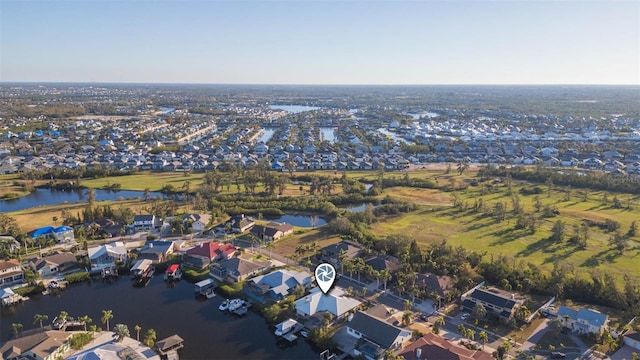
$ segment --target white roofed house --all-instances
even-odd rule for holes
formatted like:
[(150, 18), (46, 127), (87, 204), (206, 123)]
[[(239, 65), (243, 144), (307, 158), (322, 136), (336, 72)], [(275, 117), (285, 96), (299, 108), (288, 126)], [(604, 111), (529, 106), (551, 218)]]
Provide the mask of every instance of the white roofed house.
[(128, 260), (128, 256), (127, 249), (124, 242), (116, 242), (112, 243), (90, 248), (87, 250), (91, 265), (91, 267), (100, 267), (108, 265), (113, 265), (117, 261), (125, 262)]
[(305, 288), (309, 287), (313, 281), (307, 272), (295, 272), (288, 270), (278, 270), (267, 274), (254, 277), (247, 284), (247, 290), (257, 295), (264, 297), (268, 296), (277, 301), (281, 300), (292, 293), (297, 286), (301, 286)]
[(358, 308), (362, 303), (356, 299), (345, 296), (345, 292), (341, 289), (336, 287), (329, 291), (325, 296), (318, 287), (311, 289), (310, 294), (299, 299), (295, 302), (296, 312), (298, 316), (305, 318), (324, 312), (327, 312), (333, 315), (337, 319), (345, 318), (351, 310)]

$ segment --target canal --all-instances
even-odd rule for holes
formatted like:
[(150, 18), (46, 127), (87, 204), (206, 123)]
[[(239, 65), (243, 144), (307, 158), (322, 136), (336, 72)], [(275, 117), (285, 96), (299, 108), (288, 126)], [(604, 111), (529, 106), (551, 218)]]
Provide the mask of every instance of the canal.
[(13, 307), (0, 309), (0, 341), (6, 340), (12, 332), (12, 323), (21, 323), (25, 330), (39, 326), (33, 324), (34, 314), (47, 314), (51, 322), (63, 309), (75, 318), (88, 315), (98, 327), (106, 328), (100, 321), (102, 310), (113, 310), (113, 317), (110, 321), (110, 327), (120, 322), (128, 325), (131, 334), (135, 339), (134, 325), (142, 326), (141, 341), (146, 330), (152, 328), (156, 331), (158, 340), (178, 333), (185, 341), (185, 347), (180, 353), (182, 359), (315, 359), (318, 355), (304, 339), (300, 338), (293, 344), (277, 342), (273, 330), (259, 314), (250, 311), (246, 316), (240, 318), (219, 311), (218, 307), (223, 300), (220, 295), (208, 300), (197, 300), (193, 294), (193, 284), (183, 281), (178, 282), (174, 287), (169, 287), (163, 280), (163, 276), (155, 276), (146, 288), (134, 288), (127, 276), (110, 283), (100, 281), (73, 285), (58, 296), (36, 296), (21, 304)]

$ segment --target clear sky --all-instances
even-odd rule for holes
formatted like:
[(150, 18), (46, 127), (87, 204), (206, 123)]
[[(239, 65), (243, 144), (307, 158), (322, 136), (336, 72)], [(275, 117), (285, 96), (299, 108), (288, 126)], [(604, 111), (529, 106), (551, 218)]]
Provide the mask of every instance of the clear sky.
[(61, 82), (134, 82), (294, 84), (640, 84), (640, 0), (564, 1), (505, 0), (499, 1), (333, 1), (216, 1), (212, 0), (186, 1), (143, 0), (117, 1), (84, 0), (80, 1), (0, 1), (0, 81)]

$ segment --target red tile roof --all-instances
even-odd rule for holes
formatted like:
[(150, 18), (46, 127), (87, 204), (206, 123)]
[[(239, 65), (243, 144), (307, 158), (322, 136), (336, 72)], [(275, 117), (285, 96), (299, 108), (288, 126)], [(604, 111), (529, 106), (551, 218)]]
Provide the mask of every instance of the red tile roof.
[(211, 260), (217, 257), (220, 247), (219, 243), (215, 242), (204, 242), (199, 245), (193, 248), (186, 251), (187, 254), (192, 255), (197, 255), (205, 257)]

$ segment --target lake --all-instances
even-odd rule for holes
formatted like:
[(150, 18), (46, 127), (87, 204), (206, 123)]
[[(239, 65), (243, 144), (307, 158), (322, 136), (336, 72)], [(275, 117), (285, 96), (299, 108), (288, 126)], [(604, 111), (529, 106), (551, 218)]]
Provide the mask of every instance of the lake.
[(379, 132), (385, 135), (392, 137), (392, 139), (393, 139), (398, 142), (402, 142), (407, 144), (411, 144), (413, 143), (399, 136), (395, 133), (388, 130), (384, 128), (379, 128), (378, 131)]
[(131, 335), (135, 338), (134, 326), (138, 324), (142, 327), (141, 340), (146, 329), (152, 328), (156, 331), (158, 340), (176, 334), (183, 337), (185, 346), (180, 352), (180, 359), (316, 359), (318, 355), (307, 342), (300, 338), (295, 344), (279, 347), (272, 329), (260, 315), (250, 311), (246, 316), (240, 318), (219, 311), (218, 307), (223, 300), (220, 295), (208, 300), (197, 300), (193, 294), (193, 284), (181, 280), (172, 289), (163, 280), (163, 276), (155, 276), (146, 288), (134, 288), (129, 278), (125, 277), (111, 283), (97, 282), (73, 285), (58, 296), (37, 296), (28, 301), (13, 307), (0, 309), (0, 333), (4, 342), (12, 332), (11, 323), (21, 323), (25, 330), (39, 326), (33, 324), (34, 314), (47, 314), (50, 322), (63, 310), (75, 318), (88, 315), (98, 327), (106, 327), (100, 321), (102, 310), (113, 310), (113, 317), (110, 321), (110, 327), (120, 322), (128, 325)]
[[(53, 189), (37, 188), (34, 192), (20, 198), (11, 200), (0, 200), (0, 212), (11, 212), (23, 210), (28, 208), (46, 205), (57, 205), (66, 202), (71, 203), (82, 202), (86, 202), (88, 189), (79, 189), (59, 190)], [(120, 198), (130, 198), (143, 197), (145, 192), (141, 191), (123, 190), (118, 191), (95, 189), (96, 201), (117, 200)], [(149, 193), (151, 197), (162, 197), (162, 193), (153, 192)]]
[(287, 111), (291, 113), (298, 113), (315, 110), (320, 109), (319, 107), (308, 106), (300, 105), (269, 105), (269, 108), (276, 110), (282, 110)]
[(406, 114), (412, 117), (412, 118), (417, 120), (421, 118), (432, 118), (440, 116), (440, 114), (435, 113), (431, 112), (428, 112), (424, 113), (408, 113)]
[[(277, 218), (273, 218), (265, 217), (265, 220), (268, 220), (283, 223), (287, 223), (299, 227), (314, 227), (311, 223), (311, 217), (303, 215), (284, 215)], [(316, 227), (326, 224), (326, 221), (323, 219), (318, 217), (315, 226)]]

